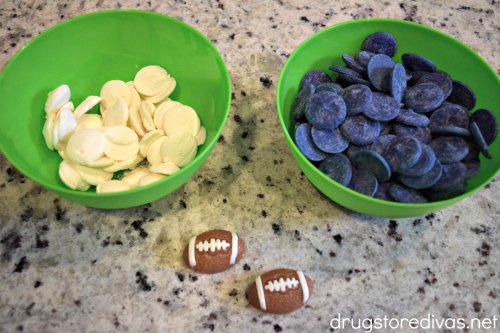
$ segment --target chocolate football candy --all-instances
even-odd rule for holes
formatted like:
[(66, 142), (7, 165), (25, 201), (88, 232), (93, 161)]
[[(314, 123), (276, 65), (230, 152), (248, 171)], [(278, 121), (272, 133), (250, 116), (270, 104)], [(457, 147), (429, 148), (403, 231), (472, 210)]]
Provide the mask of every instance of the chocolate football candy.
[(265, 312), (276, 314), (286, 314), (297, 310), (307, 303), (313, 291), (313, 281), (301, 271), (281, 268), (273, 270), (258, 276), (254, 282), (250, 286), (247, 291), (247, 298), (250, 304), (254, 307)]
[(237, 234), (233, 232), (222, 230), (210, 230), (193, 237), (190, 240), (184, 251), (183, 256), (186, 265), (195, 271), (201, 273), (212, 274), (224, 271), (235, 265), (240, 260), (244, 253), (245, 249), (245, 245), (243, 240), (239, 238)]

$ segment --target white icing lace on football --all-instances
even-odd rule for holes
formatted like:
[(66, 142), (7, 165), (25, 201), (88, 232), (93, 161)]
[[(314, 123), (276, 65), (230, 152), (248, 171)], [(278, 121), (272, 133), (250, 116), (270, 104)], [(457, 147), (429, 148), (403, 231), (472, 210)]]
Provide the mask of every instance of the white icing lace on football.
[(196, 245), (196, 249), (200, 252), (208, 252), (208, 251), (212, 252), (229, 249), (230, 245), (230, 244), (224, 240), (216, 239), (212, 238), (209, 243), (208, 241), (200, 242)]
[(276, 280), (268, 281), (264, 289), (269, 291), (272, 292), (284, 292), (288, 289), (297, 289), (299, 285), (299, 281), (294, 278), (291, 279), (287, 277), (285, 281), (283, 278), (278, 279), (280, 280)]

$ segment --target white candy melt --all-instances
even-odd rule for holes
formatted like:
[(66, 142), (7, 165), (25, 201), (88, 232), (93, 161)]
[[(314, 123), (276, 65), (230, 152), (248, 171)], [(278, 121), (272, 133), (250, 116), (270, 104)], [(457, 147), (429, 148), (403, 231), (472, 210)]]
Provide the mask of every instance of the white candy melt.
[(153, 114), (155, 110), (155, 106), (151, 102), (145, 101), (143, 101), (140, 106), (140, 113), (142, 120), (143, 125), (146, 130), (151, 131), (155, 130), (156, 128), (153, 119)]
[(88, 112), (89, 111), (102, 100), (99, 96), (88, 96), (74, 111), (74, 115), (77, 119)]
[(69, 86), (64, 84), (53, 90), (54, 91), (49, 92), (47, 100), (45, 106), (45, 111), (47, 115), (59, 110), (60, 108), (70, 100), (70, 96), (71, 94)]
[(153, 165), (148, 169), (153, 173), (155, 173), (167, 175), (171, 175), (181, 169), (178, 166), (171, 162), (166, 162), (155, 165)]
[(102, 116), (98, 114), (84, 114), (77, 118), (77, 127), (75, 131), (86, 128), (90, 128), (97, 129), (104, 127), (103, 126)]
[[(100, 92), (101, 102), (102, 107), (107, 110), (115, 104), (118, 99), (122, 98), (128, 106), (131, 104), (132, 98), (132, 94), (128, 85), (124, 82), (120, 80), (112, 80), (105, 83), (102, 88)], [(102, 108), (101, 111), (102, 114)]]
[(140, 178), (138, 182), (138, 186), (145, 186), (156, 182), (166, 177), (165, 176), (165, 175), (153, 173), (150, 173)]
[(128, 124), (140, 137), (144, 136), (147, 131), (145, 129), (142, 124), (142, 119), (140, 113), (140, 105), (141, 101), (139, 93), (135, 89), (133, 82), (127, 82), (131, 92), (132, 97), (132, 101), (129, 110), (129, 120)]
[(163, 129), (167, 135), (172, 135), (186, 133), (186, 132), (194, 136), (197, 134), (200, 129), (200, 120), (198, 116), (195, 111), (191, 107), (183, 105), (179, 105), (171, 108), (166, 111), (163, 118)]
[(150, 145), (146, 156), (148, 161), (151, 165), (155, 165), (159, 164), (163, 162), (163, 157), (161, 153), (161, 147), (163, 143), (166, 138), (166, 136), (162, 136), (154, 141)]
[(109, 140), (108, 141), (104, 152), (106, 156), (116, 161), (122, 161), (130, 159), (136, 156), (139, 151), (139, 145), (138, 140), (132, 143), (127, 145), (123, 145), (117, 144)]
[(143, 156), (147, 156), (148, 151), (151, 145), (154, 141), (162, 136), (166, 135), (165, 134), (162, 130), (155, 130), (149, 132), (141, 138), (141, 139), (139, 143), (140, 152)]
[(154, 120), (155, 127), (159, 129), (163, 129), (163, 119), (166, 111), (171, 108), (178, 105), (183, 105), (180, 103), (172, 100), (168, 100), (162, 103), (157, 107), (155, 112), (153, 116)]
[(59, 166), (59, 176), (63, 183), (70, 188), (75, 190), (79, 190), (86, 191), (91, 185), (85, 182), (76, 169), (76, 165), (66, 160), (63, 160)]
[(57, 115), (56, 120), (55, 129), (57, 136), (57, 142), (66, 142), (77, 126), (77, 122), (72, 111), (72, 103), (68, 102), (61, 108)]
[(95, 168), (104, 168), (112, 165), (116, 163), (116, 162), (108, 157), (104, 156), (97, 160), (86, 164), (87, 166)]
[(123, 181), (117, 180), (110, 180), (96, 186), (96, 192), (99, 193), (103, 193), (116, 192), (123, 191), (131, 189), (131, 186), (127, 183)]
[(121, 180), (126, 182), (132, 186), (130, 187), (134, 187), (138, 185), (139, 181), (142, 177), (147, 175), (151, 173), (150, 172), (147, 167), (139, 167), (124, 173), (123, 177)]
[[(47, 147), (52, 150), (55, 148), (63, 160), (59, 168), (59, 177), (69, 188), (86, 191), (91, 185), (95, 185), (97, 193), (124, 191), (139, 186), (149, 185), (175, 173), (196, 157), (197, 147), (206, 141), (206, 130), (200, 124), (200, 120), (194, 109), (168, 98), (176, 86), (176, 80), (169, 75), (165, 69), (155, 65), (142, 68), (131, 81), (111, 80), (102, 85), (100, 96), (90, 96), (81, 102), (75, 110), (70, 98), (70, 88), (66, 85), (59, 86), (49, 93), (45, 106), (46, 118), (42, 133)], [(126, 170), (122, 180), (112, 180), (113, 172)], [(89, 112), (99, 103), (100, 115)]]
[(103, 117), (103, 124), (106, 126), (126, 126), (129, 118), (129, 110), (128, 106), (123, 98), (119, 98), (112, 107), (107, 110)]
[(99, 168), (93, 168), (77, 164), (76, 169), (79, 174), (84, 181), (92, 185), (98, 185), (103, 183), (112, 179), (113, 173), (105, 171)]
[(197, 142), (194, 136), (189, 133), (183, 133), (174, 135), (166, 136), (160, 147), (160, 152), (164, 162), (168, 161), (173, 163), (180, 167), (184, 166), (190, 162), (196, 156), (197, 148)]
[(119, 145), (129, 145), (134, 143), (138, 141), (138, 137), (136, 133), (131, 129), (125, 126), (113, 126), (104, 129), (104, 134), (107, 139), (112, 142)]
[(167, 82), (168, 74), (162, 67), (153, 65), (151, 66), (147, 66), (138, 71), (134, 79), (134, 84), (138, 92), (146, 96), (152, 96), (157, 94), (164, 89)]
[(206, 129), (203, 127), (202, 126), (196, 135), (196, 138), (198, 145), (203, 145), (205, 143), (206, 139)]
[(115, 172), (121, 170), (131, 169), (144, 160), (144, 157), (138, 154), (133, 157), (129, 159), (121, 161), (116, 162), (113, 164), (109, 166), (103, 168), (104, 171), (109, 172)]
[(46, 145), (50, 150), (54, 150), (54, 134), (56, 119), (56, 115), (53, 113), (49, 113), (51, 114), (48, 114), (45, 122), (44, 125), (42, 133), (44, 137)]
[(83, 129), (73, 133), (68, 142), (66, 152), (68, 158), (77, 163), (85, 165), (90, 165), (101, 157), (103, 156), (106, 146), (107, 141), (104, 135), (100, 130), (94, 129)]
[(176, 80), (170, 76), (166, 79), (166, 83), (163, 89), (157, 94), (152, 96), (146, 97), (145, 98), (146, 101), (156, 104), (161, 102), (167, 99), (174, 90), (176, 86)]

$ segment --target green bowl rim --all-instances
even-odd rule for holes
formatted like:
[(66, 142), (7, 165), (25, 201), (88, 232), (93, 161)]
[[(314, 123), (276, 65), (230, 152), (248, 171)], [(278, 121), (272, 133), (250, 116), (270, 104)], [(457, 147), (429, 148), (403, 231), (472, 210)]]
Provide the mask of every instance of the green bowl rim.
[(285, 63), (278, 78), (276, 98), (276, 103), (279, 119), (284, 133), (285, 139), (293, 144), (293, 148), (297, 150), (304, 161), (316, 170), (321, 178), (330, 185), (344, 190), (360, 199), (364, 199), (369, 202), (386, 204), (387, 206), (400, 208), (409, 207), (420, 207), (425, 208), (442, 207), (443, 204), (448, 205), (459, 201), (475, 193), (480, 190), (494, 179), (500, 171), (500, 167), (486, 180), (474, 189), (472, 189), (458, 196), (443, 200), (426, 203), (410, 204), (383, 200), (367, 196), (352, 190), (336, 182), (321, 172), (306, 158), (305, 158), (296, 145), (285, 125), (280, 104), (281, 92), (281, 86), (283, 82), (284, 73), (292, 60), (305, 45), (312, 39), (333, 29), (346, 25), (370, 22), (377, 23), (393, 23), (402, 24), (425, 30), (432, 33), (436, 33), (447, 39), (451, 40), (452, 42), (457, 43), (481, 62), (485, 65), (487, 69), (497, 77), (497, 80), (500, 84), (500, 78), (486, 60), (485, 60), (466, 44), (452, 36), (446, 33), (422, 24), (393, 18), (367, 18), (341, 22), (325, 28), (314, 33), (298, 45), (293, 51)]
[(57, 193), (63, 193), (72, 195), (76, 194), (85, 197), (90, 197), (98, 195), (100, 197), (109, 197), (118, 196), (140, 192), (146, 189), (158, 186), (166, 182), (179, 177), (184, 173), (188, 172), (188, 168), (198, 160), (207, 158), (216, 144), (223, 130), (230, 111), (231, 95), (231, 82), (228, 70), (222, 56), (217, 49), (205, 35), (192, 26), (176, 18), (163, 14), (144, 10), (128, 9), (113, 9), (82, 14), (58, 23), (51, 27), (45, 30), (37, 36), (26, 42), (15, 55), (10, 58), (0, 73), (0, 82), (4, 80), (12, 64), (24, 51), (29, 46), (48, 33), (55, 30), (64, 28), (68, 24), (90, 17), (116, 13), (123, 14), (133, 14), (148, 15), (162, 18), (186, 28), (195, 34), (202, 38), (215, 53), (217, 63), (222, 66), (227, 84), (228, 96), (225, 107), (224, 122), (219, 126), (213, 139), (208, 144), (205, 150), (199, 154), (187, 165), (174, 174), (154, 183), (144, 186), (134, 188), (126, 191), (107, 193), (99, 193), (88, 191), (78, 191), (67, 188), (56, 187), (51, 184), (39, 179), (35, 179), (32, 175), (21, 167), (15, 160), (11, 158), (10, 154), (5, 152), (5, 148), (4, 143), (0, 141), (0, 150), (13, 166), (29, 178), (44, 187)]

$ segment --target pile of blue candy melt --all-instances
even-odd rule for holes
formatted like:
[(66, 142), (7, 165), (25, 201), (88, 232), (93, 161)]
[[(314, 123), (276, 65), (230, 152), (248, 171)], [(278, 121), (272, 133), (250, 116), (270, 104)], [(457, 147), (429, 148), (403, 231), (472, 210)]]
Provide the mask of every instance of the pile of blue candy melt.
[(381, 199), (409, 203), (421, 203), (446, 199), (465, 193), (467, 186), (466, 180), (476, 174), (480, 167), (479, 152), (491, 159), (488, 147), (497, 136), (497, 124), (495, 116), (485, 108), (472, 112), (476, 103), (475, 93), (464, 83), (454, 80), (446, 73), (438, 70), (432, 61), (416, 54), (405, 54), (401, 56), (402, 63), (397, 63), (391, 58), (396, 54), (397, 42), (393, 36), (386, 32), (377, 32), (367, 37), (364, 41), (360, 52), (353, 56), (345, 53), (342, 58), (346, 66), (331, 65), (330, 70), (338, 74), (335, 83), (325, 71), (313, 70), (305, 74), (292, 108), (293, 117), (296, 122), (295, 142), (302, 153), (324, 173), (335, 181), (360, 193)]

